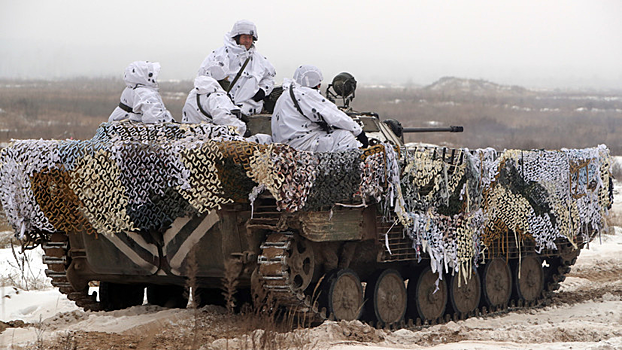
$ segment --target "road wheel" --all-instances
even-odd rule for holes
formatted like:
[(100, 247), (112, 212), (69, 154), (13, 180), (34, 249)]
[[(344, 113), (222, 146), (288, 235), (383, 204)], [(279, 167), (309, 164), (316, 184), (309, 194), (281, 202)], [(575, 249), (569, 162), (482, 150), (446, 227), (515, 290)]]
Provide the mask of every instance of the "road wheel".
[(439, 279), (438, 273), (432, 272), (431, 268), (427, 267), (419, 276), (416, 281), (411, 281), (408, 286), (408, 297), (409, 303), (414, 304), (414, 307), (411, 306), (411, 313), (413, 317), (418, 317), (424, 322), (426, 321), (430, 323), (434, 322), (444, 315), (446, 309), (448, 297), (447, 294), (447, 285), (445, 279)]
[(514, 275), (515, 277), (516, 291), (519, 298), (527, 302), (535, 301), (541, 296), (544, 285), (544, 273), (541, 261), (538, 257), (532, 256), (528, 256), (521, 259), (520, 264), (516, 264)]
[(377, 277), (371, 279), (368, 284), (365, 291), (366, 309), (368, 317), (382, 325), (390, 325), (398, 323), (403, 320), (407, 306), (407, 295), (403, 278), (398, 271), (391, 269), (387, 269), (376, 274)]
[(322, 307), (326, 307), (327, 316), (332, 315), (335, 320), (356, 320), (360, 318), (363, 310), (363, 289), (358, 275), (353, 271), (349, 269), (341, 269), (329, 275), (328, 279), (323, 283), (322, 294)]
[(449, 297), (453, 311), (459, 314), (467, 315), (475, 310), (479, 306), (481, 298), (481, 283), (477, 271), (473, 270), (471, 274), (465, 280), (465, 276), (459, 275), (455, 275), (450, 278), (448, 292), (449, 290)]
[(506, 307), (512, 294), (512, 276), (510, 268), (505, 259), (501, 258), (496, 258), (486, 262), (482, 275), (482, 280), (484, 299), (485, 304), (491, 308)]
[(315, 267), (314, 253), (312, 248), (308, 241), (299, 237), (296, 237), (292, 244), (287, 261), (289, 268), (290, 277), (294, 288), (297, 290), (304, 291), (309, 285), (312, 279)]

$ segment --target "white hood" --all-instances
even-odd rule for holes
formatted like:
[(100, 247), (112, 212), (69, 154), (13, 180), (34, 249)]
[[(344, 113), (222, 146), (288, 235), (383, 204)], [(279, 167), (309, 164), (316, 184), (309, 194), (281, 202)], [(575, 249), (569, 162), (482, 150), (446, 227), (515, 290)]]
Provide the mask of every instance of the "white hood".
[(125, 69), (124, 80), (128, 88), (134, 88), (138, 86), (146, 86), (156, 88), (158, 87), (157, 78), (158, 78), (161, 66), (158, 62), (140, 61), (134, 61)]
[(229, 32), (225, 34), (224, 41), (224, 46), (232, 53), (236, 55), (242, 55), (246, 53), (247, 51), (250, 56), (255, 50), (255, 46), (254, 42), (250, 48), (251, 49), (246, 50), (245, 46), (236, 43), (236, 42), (231, 36), (231, 32)]

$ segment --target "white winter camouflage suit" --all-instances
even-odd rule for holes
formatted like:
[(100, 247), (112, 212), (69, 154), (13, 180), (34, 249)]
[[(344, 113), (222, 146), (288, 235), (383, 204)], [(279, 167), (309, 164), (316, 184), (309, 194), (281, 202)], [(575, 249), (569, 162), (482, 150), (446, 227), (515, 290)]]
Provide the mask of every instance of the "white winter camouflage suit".
[[(233, 82), (236, 75), (243, 65), (246, 59), (250, 56), (251, 58), (235, 85), (231, 87), (229, 93), (235, 105), (240, 106), (241, 111), (246, 115), (250, 115), (260, 113), (263, 107), (263, 101), (256, 102), (252, 98), (260, 88), (264, 91), (266, 96), (270, 94), (274, 87), (274, 78), (276, 71), (270, 62), (263, 56), (257, 52), (254, 45), (248, 50), (242, 45), (238, 45), (233, 38), (232, 32), (228, 32), (224, 38), (224, 46), (212, 52), (203, 62), (197, 74), (210, 76), (208, 67), (215, 62), (222, 66), (225, 70), (229, 82)], [(257, 38), (256, 31), (253, 35)]]
[[(362, 132), (362, 128), (350, 117), (338, 109), (336, 105), (321, 95), (319, 91), (284, 78), (283, 92), (276, 103), (271, 123), (273, 142), (288, 144), (298, 150), (322, 152), (342, 151), (359, 147), (362, 145), (354, 138)], [(317, 86), (321, 81), (321, 72), (319, 77), (310, 81), (304, 77), (296, 80), (310, 86)], [(329, 134), (316, 122), (321, 122), (320, 114), (328, 125), (335, 129)], [(304, 116), (297, 110), (291, 98), (289, 89), (292, 89)], [(313, 66), (301, 66), (296, 73), (302, 68)]]
[(131, 109), (131, 113), (118, 106), (115, 108), (109, 118), (109, 122), (125, 120), (147, 123), (155, 123), (172, 122), (174, 120), (170, 112), (166, 109), (159, 93), (157, 80), (160, 70), (160, 64), (156, 62), (141, 61), (137, 61), (132, 63), (125, 69), (124, 80), (127, 86), (122, 93), (120, 98), (120, 102)]
[[(194, 89), (190, 91), (184, 106), (182, 114), (182, 123), (199, 123), (206, 122), (219, 125), (231, 125), (237, 127), (239, 135), (244, 135), (246, 128), (246, 124), (235, 116), (231, 114), (231, 110), (237, 109), (220, 85), (214, 78), (207, 76), (200, 76), (195, 79), (194, 85)], [(197, 95), (199, 95), (199, 99), (202, 109), (210, 115), (208, 117), (203, 113), (197, 104)]]

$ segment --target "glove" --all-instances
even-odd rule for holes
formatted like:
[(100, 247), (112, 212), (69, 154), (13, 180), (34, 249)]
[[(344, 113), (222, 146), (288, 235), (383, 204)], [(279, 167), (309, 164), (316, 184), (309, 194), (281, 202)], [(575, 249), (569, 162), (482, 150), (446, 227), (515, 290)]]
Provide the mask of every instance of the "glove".
[(233, 109), (230, 111), (232, 115), (241, 120), (245, 123), (248, 123), (249, 121), (249, 117), (242, 113), (240, 109), (238, 108), (234, 109)]
[(246, 115), (242, 113), (240, 113), (239, 119), (243, 121), (243, 122), (247, 124), (250, 121), (249, 116)]
[(356, 137), (358, 141), (362, 143), (363, 144), (363, 148), (368, 148), (369, 146), (369, 141), (364, 131), (360, 131), (362, 132)]
[(255, 102), (258, 102), (264, 99), (265, 95), (265, 91), (260, 88), (257, 92), (252, 98)]

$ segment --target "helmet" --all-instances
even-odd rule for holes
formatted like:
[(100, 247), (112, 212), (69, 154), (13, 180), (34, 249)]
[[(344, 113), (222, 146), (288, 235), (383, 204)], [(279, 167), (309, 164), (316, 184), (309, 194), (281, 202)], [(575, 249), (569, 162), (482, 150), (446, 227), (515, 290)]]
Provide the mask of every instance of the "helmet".
[(231, 39), (239, 35), (245, 34), (253, 36), (254, 40), (258, 40), (258, 35), (256, 27), (254, 23), (250, 21), (246, 20), (239, 20), (234, 24), (232, 29), (230, 33)]
[(320, 69), (312, 65), (303, 65), (298, 67), (295, 72), (293, 78), (297, 83), (303, 86), (309, 87), (313, 88), (320, 84), (323, 79), (322, 73), (321, 73)]
[(394, 119), (387, 119), (382, 121), (384, 123), (389, 126), (392, 131), (395, 135), (396, 136), (400, 138), (403, 136), (403, 127), (399, 121)]
[(355, 92), (357, 85), (355, 78), (351, 74), (346, 72), (343, 72), (334, 77), (332, 84), (333, 88), (338, 95), (343, 97), (347, 97)]

